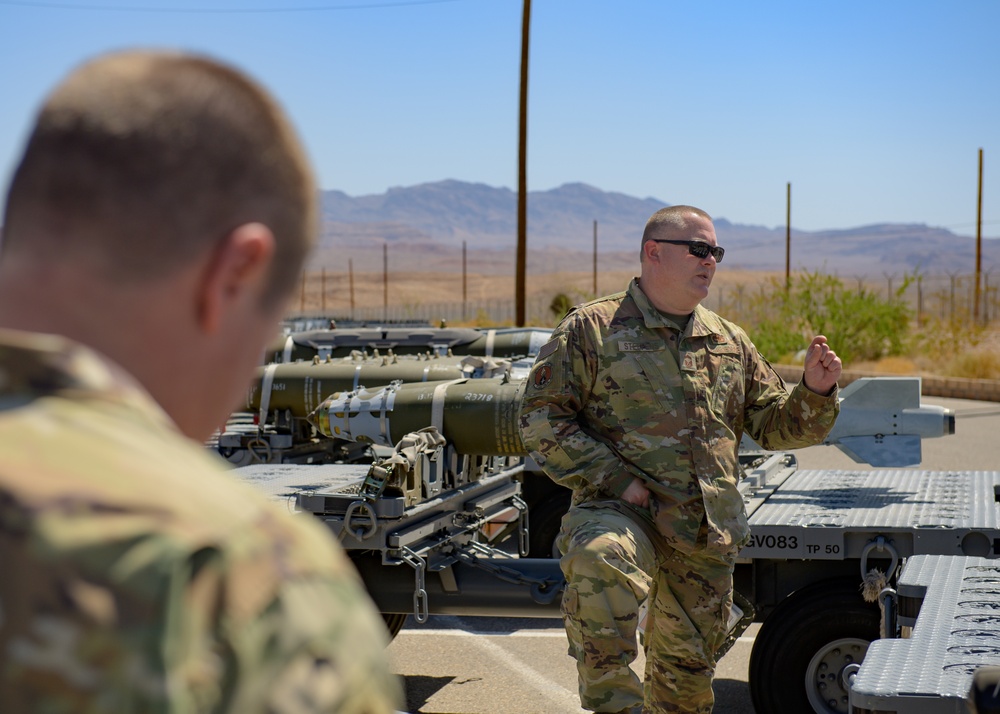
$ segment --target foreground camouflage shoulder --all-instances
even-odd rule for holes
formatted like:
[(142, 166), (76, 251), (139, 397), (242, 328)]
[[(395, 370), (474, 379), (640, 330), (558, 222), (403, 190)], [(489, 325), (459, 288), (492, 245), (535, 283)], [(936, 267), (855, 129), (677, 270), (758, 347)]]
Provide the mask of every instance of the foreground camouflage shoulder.
[(203, 449), (177, 434), (149, 398), (85, 351), (66, 350), (60, 371), (49, 347), (35, 360), (6, 335), (0, 336), (0, 547), (0, 696), (4, 711), (57, 712), (392, 712), (401, 704), (400, 688), (385, 662), (386, 631), (349, 561), (318, 522), (284, 512), (229, 476)]

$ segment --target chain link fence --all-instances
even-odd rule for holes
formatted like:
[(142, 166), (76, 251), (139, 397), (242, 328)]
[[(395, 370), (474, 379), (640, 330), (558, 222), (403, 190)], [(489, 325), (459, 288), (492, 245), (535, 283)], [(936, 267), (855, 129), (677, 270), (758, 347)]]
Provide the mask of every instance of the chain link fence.
[[(293, 307), (298, 315), (328, 316), (336, 320), (369, 323), (394, 323), (415, 322), (438, 324), (443, 321), (449, 324), (474, 323), (482, 325), (512, 325), (515, 319), (516, 307), (514, 299), (494, 299), (425, 303), (414, 301), (402, 303), (384, 300), (382, 304), (352, 305), (342, 286), (343, 278), (335, 285), (334, 276), (310, 272), (302, 277), (299, 299)], [(975, 314), (975, 275), (950, 273), (921, 275), (885, 274), (880, 278), (852, 276), (838, 276), (845, 287), (853, 286), (886, 297), (897, 294), (909, 304), (918, 325), (928, 318), (969, 321)], [(773, 283), (763, 280), (750, 284), (716, 284), (702, 305), (738, 322), (749, 312), (752, 303), (773, 289)], [(978, 320), (983, 324), (1000, 320), (1000, 275), (985, 272), (980, 275)], [(528, 298), (525, 305), (528, 324), (551, 325), (558, 316), (552, 306), (557, 291), (550, 296)]]

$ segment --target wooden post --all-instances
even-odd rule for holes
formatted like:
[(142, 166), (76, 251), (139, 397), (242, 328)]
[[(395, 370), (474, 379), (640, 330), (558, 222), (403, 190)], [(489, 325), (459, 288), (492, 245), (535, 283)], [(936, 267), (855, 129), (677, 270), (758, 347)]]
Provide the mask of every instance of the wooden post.
[(353, 260), (349, 258), (349, 284), (350, 306), (350, 318), (354, 320), (355, 302), (354, 286), (353, 265)]
[(923, 276), (919, 275), (917, 278), (917, 326), (920, 327), (923, 323), (923, 313), (924, 309), (923, 302), (923, 295), (922, 284)]
[(321, 270), (321, 311), (325, 313), (326, 309), (326, 270), (324, 266)]
[(980, 315), (981, 288), (980, 290), (982, 266), (982, 207), (983, 185), (983, 149), (979, 148), (978, 177), (977, 217), (976, 232), (976, 249), (974, 305), (973, 314), (974, 322), (978, 324)]
[(598, 223), (596, 218), (593, 223), (593, 292), (595, 299), (598, 295), (597, 272), (598, 259), (597, 252), (598, 239), (597, 236), (597, 229)]
[(520, 327), (525, 325), (526, 261), (527, 188), (526, 183), (528, 71), (530, 16), (531, 0), (523, 0), (520, 79), (519, 124), (518, 198), (518, 231), (516, 253), (516, 276), (515, 295), (516, 311), (515, 324)]
[(791, 229), (790, 225), (791, 217), (791, 185), (789, 181), (786, 186), (786, 256), (785, 265), (785, 287), (786, 293), (790, 291), (790, 248), (791, 240), (790, 235)]

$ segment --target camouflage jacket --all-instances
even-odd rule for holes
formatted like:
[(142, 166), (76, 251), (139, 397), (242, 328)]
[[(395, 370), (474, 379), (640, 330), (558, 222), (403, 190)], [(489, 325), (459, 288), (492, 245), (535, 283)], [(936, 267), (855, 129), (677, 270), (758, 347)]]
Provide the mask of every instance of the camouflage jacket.
[[(789, 394), (782, 380), (759, 354), (743, 330), (699, 305), (682, 334), (655, 309), (633, 279), (627, 291), (575, 307), (555, 330), (551, 341), (542, 348), (529, 375), (519, 423), (526, 448), (552, 479), (574, 490), (573, 504), (618, 498), (635, 477), (651, 491), (649, 516), (668, 544), (687, 553), (695, 548), (702, 523), (707, 527), (707, 548), (726, 551), (742, 545), (748, 533), (744, 504), (737, 488), (739, 443), (744, 430), (766, 449), (792, 448), (816, 444), (830, 432), (839, 409), (838, 393), (821, 397), (800, 384)], [(681, 364), (667, 345), (675, 340)]]
[(345, 712), (375, 714), (394, 711), (401, 702), (399, 682), (388, 670), (384, 650), (388, 634), (349, 561), (317, 520), (289, 513), (225, 473), (223, 463), (183, 435), (135, 380), (90, 350), (57, 337), (0, 330), (0, 709), (11, 712), (105, 714), (109, 712)]

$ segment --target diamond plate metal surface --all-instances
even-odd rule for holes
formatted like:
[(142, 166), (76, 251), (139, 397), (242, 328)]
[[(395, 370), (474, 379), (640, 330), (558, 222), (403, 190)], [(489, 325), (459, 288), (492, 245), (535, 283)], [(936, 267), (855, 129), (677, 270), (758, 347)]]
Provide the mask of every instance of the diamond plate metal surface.
[(290, 501), (293, 506), (296, 493), (304, 492), (319, 493), (325, 492), (342, 493), (356, 492), (358, 485), (366, 476), (369, 466), (336, 464), (314, 465), (258, 464), (231, 470), (232, 474), (241, 481), (245, 482), (262, 491), (271, 498), (278, 501)]
[(865, 528), (971, 528), (994, 529), (1000, 526), (1000, 510), (996, 501), (997, 490), (1000, 486), (1000, 471), (956, 471), (952, 472), (880, 469), (866, 471), (828, 470), (803, 470), (795, 472), (751, 515), (751, 526), (807, 526)]
[(965, 712), (964, 699), (969, 691), (973, 670), (982, 665), (1000, 665), (1000, 561), (958, 556), (914, 556), (907, 561), (897, 587), (899, 596), (923, 599), (910, 638), (880, 640), (872, 643), (852, 687), (851, 705), (862, 709), (920, 714), (955, 713)]

